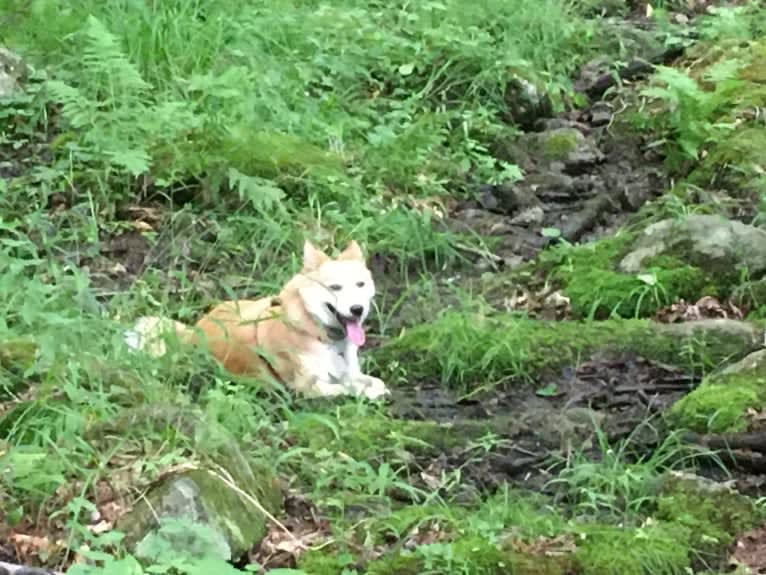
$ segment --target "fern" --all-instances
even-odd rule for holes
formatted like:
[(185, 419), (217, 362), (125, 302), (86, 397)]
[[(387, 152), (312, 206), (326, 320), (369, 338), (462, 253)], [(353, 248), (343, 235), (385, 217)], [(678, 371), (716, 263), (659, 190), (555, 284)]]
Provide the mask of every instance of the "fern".
[(152, 151), (164, 143), (169, 142), (201, 125), (202, 121), (187, 102), (171, 100), (156, 106), (150, 96), (153, 87), (143, 79), (138, 69), (124, 53), (117, 39), (97, 18), (90, 16), (83, 35), (82, 60), (83, 66), (78, 78), (79, 87), (57, 80), (48, 81), (47, 87), (54, 100), (62, 106), (62, 115), (76, 132), (76, 144), (73, 151), (81, 160), (96, 160), (134, 176), (147, 172), (152, 167)]
[[(660, 132), (670, 136), (671, 146), (677, 146), (683, 157), (697, 160), (702, 149), (708, 144), (717, 140), (725, 133), (733, 129), (733, 125), (724, 121), (724, 116), (736, 101), (735, 96), (742, 86), (742, 82), (736, 78), (744, 63), (737, 60), (728, 60), (711, 67), (706, 73), (705, 80), (715, 84), (714, 90), (705, 90), (687, 73), (670, 67), (658, 66), (653, 79), (653, 85), (643, 90), (642, 95), (664, 103), (666, 110), (655, 118), (656, 127)], [(675, 150), (671, 149), (671, 156)]]

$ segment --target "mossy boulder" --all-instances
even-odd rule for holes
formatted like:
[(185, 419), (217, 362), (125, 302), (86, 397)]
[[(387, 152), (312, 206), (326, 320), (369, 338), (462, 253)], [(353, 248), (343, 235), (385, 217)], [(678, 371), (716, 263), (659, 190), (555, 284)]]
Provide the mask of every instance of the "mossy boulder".
[[(255, 479), (236, 476), (229, 480), (216, 469), (200, 468), (178, 474), (164, 479), (161, 484), (149, 491), (130, 512), (120, 519), (116, 528), (126, 534), (126, 542), (139, 558), (152, 561), (160, 558), (216, 557), (225, 560), (236, 560), (261, 540), (267, 531), (267, 518), (260, 507), (274, 514), (281, 505), (281, 494), (272, 475), (260, 472)], [(246, 497), (241, 494), (246, 493), (251, 497)]]
[(741, 494), (729, 485), (716, 482), (697, 476), (672, 471), (663, 478), (657, 502), (656, 518), (685, 527), (689, 532), (693, 548), (699, 551), (722, 552), (735, 540), (736, 535), (753, 527), (763, 520), (764, 513), (759, 509), (754, 500)]
[(648, 226), (639, 237), (628, 254), (623, 257), (619, 266), (621, 271), (628, 273), (639, 273), (654, 259), (660, 256), (671, 257), (683, 263), (705, 271), (708, 275), (724, 285), (729, 285), (739, 280), (742, 273), (747, 273), (753, 279), (760, 277), (766, 272), (766, 230), (714, 215), (691, 215), (681, 219), (667, 219)]
[(533, 158), (535, 162), (547, 164), (553, 168), (559, 167), (559, 171), (575, 174), (582, 172), (584, 168), (603, 161), (604, 157), (596, 143), (576, 128), (564, 126), (525, 134), (518, 140), (518, 146), (529, 158)]
[(616, 236), (577, 246), (560, 246), (542, 253), (532, 267), (532, 277), (543, 275), (557, 284), (564, 295), (569, 299), (572, 311), (576, 317), (603, 319), (611, 317), (639, 318), (652, 316), (659, 309), (680, 300), (695, 301), (703, 295), (716, 295), (717, 291), (714, 281), (705, 270), (672, 256), (659, 256), (648, 259), (640, 270), (628, 272), (619, 270), (619, 263), (629, 252), (638, 235), (635, 231), (624, 230)]
[(126, 534), (125, 543), (140, 558), (151, 562), (159, 552), (164, 559), (171, 557), (197, 556), (202, 551), (216, 558), (226, 560), (239, 558), (267, 533), (268, 514), (275, 514), (282, 506), (282, 492), (276, 477), (269, 467), (244, 456), (235, 437), (214, 421), (208, 420), (196, 409), (159, 405), (125, 409), (111, 422), (94, 425), (86, 430), (86, 436), (92, 441), (111, 433), (119, 433), (123, 438), (135, 432), (145, 438), (149, 430), (161, 431), (166, 429), (186, 438), (190, 448), (203, 462), (164, 477), (136, 502), (133, 508), (119, 519), (116, 529)]
[(761, 410), (766, 404), (766, 350), (758, 350), (744, 358), (739, 362), (707, 377), (697, 388), (674, 404), (668, 414), (668, 419), (677, 427), (703, 433), (741, 432), (747, 430), (750, 424), (746, 415), (749, 410)]
[(679, 327), (642, 320), (609, 320), (600, 322), (576, 321), (549, 322), (505, 315), (494, 316), (449, 311), (431, 323), (417, 326), (404, 331), (400, 336), (374, 351), (373, 357), (383, 370), (390, 364), (399, 369), (406, 365), (408, 378), (437, 380), (453, 386), (471, 388), (507, 382), (537, 381), (543, 373), (574, 364), (584, 356), (600, 351), (630, 351), (646, 357), (682, 367), (702, 364), (715, 365), (736, 355), (743, 356), (760, 346), (762, 332), (750, 324), (728, 320), (696, 322), (690, 326)]

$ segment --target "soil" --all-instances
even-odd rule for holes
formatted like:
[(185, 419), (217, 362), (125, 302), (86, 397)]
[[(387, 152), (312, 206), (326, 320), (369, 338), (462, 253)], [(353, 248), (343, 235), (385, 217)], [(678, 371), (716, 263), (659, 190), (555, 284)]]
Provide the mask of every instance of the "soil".
[(392, 411), (398, 417), (458, 424), (468, 421), (494, 422), (491, 427), (503, 441), (487, 455), (477, 458), (477, 449), (462, 448), (417, 462), (420, 471), (431, 474), (461, 468), (462, 478), (480, 490), (491, 490), (507, 481), (521, 487), (542, 490), (555, 471), (554, 459), (580, 449), (597, 458), (599, 454), (595, 436), (595, 424), (603, 431), (610, 442), (630, 438), (631, 445), (638, 452), (649, 450), (661, 440), (662, 428), (648, 425), (649, 421), (691, 389), (697, 382), (679, 369), (630, 354), (595, 354), (575, 368), (567, 368), (542, 380), (534, 388), (529, 386), (467, 399), (456, 397), (437, 383), (425, 383), (414, 388), (394, 392)]

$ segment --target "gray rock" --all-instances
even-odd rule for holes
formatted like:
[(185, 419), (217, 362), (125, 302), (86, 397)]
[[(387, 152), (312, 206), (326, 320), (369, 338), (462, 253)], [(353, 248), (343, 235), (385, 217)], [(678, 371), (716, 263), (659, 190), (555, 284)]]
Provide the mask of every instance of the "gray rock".
[(544, 212), (542, 206), (534, 206), (525, 209), (512, 218), (510, 223), (513, 225), (527, 226), (541, 224), (544, 219)]
[(33, 567), (29, 567), (0, 561), (0, 575), (60, 575), (58, 572), (48, 569)]
[(196, 451), (206, 455), (211, 464), (167, 476), (141, 498), (131, 510), (120, 518), (115, 529), (124, 533), (126, 547), (140, 559), (151, 560), (157, 558), (206, 556), (226, 560), (239, 558), (262, 539), (267, 531), (268, 518), (264, 512), (275, 515), (282, 506), (282, 494), (276, 479), (270, 469), (254, 467), (243, 455), (235, 437), (214, 422), (206, 420), (197, 412), (160, 406), (149, 409), (126, 410), (124, 417), (112, 423), (115, 429), (134, 426), (138, 422), (156, 427), (173, 426), (193, 438)]
[[(206, 469), (197, 469), (169, 477), (149, 492), (134, 509), (120, 519), (116, 528), (126, 534), (126, 542), (139, 559), (151, 561), (161, 558), (166, 561), (169, 557), (190, 558), (215, 557), (226, 561), (239, 558), (262, 539), (267, 531), (267, 519), (258, 507), (242, 496), (219, 476)], [(258, 489), (248, 489), (246, 485), (235, 484), (253, 497), (272, 514), (280, 504), (280, 494), (269, 478), (264, 477)]]
[(4, 47), (0, 47), (0, 99), (12, 96), (20, 88), (20, 83), (26, 74), (27, 69), (21, 57)]
[(721, 370), (721, 374), (733, 374), (748, 371), (762, 372), (766, 371), (766, 349), (761, 349), (751, 353), (736, 363), (732, 364)]
[(545, 93), (540, 92), (535, 85), (520, 77), (516, 76), (507, 84), (505, 98), (509, 119), (524, 129), (530, 129), (539, 118), (549, 116), (553, 113), (553, 106), (550, 97)]
[(652, 258), (662, 255), (672, 256), (706, 271), (715, 277), (732, 277), (745, 268), (753, 279), (766, 273), (766, 232), (752, 226), (713, 215), (692, 215), (680, 220), (670, 219), (661, 221), (646, 228), (631, 250), (619, 264), (621, 270), (628, 273), (635, 273), (640, 271), (645, 263)]
[(584, 135), (580, 130), (572, 127), (561, 127), (538, 133), (525, 134), (522, 139), (526, 144), (528, 149), (534, 156), (536, 160), (546, 162), (551, 169), (559, 165), (565, 173), (572, 175), (578, 175), (604, 160), (604, 156), (593, 139)]

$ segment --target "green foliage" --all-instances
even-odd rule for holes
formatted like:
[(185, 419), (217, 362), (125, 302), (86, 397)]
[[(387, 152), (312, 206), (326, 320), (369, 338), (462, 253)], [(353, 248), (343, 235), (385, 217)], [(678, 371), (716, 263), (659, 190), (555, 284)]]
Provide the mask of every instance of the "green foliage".
[(563, 467), (549, 485), (557, 489), (560, 497), (568, 501), (578, 516), (593, 516), (597, 517), (612, 516), (617, 520), (629, 522), (654, 505), (661, 474), (673, 468), (691, 468), (701, 453), (684, 443), (680, 435), (669, 433), (656, 448), (647, 454), (637, 453), (634, 439), (642, 433), (644, 425), (640, 425), (626, 438), (611, 445), (602, 429), (596, 428), (596, 435), (600, 454), (596, 460), (579, 451), (560, 458), (557, 463)]
[(682, 526), (661, 522), (652, 522), (637, 528), (618, 526), (595, 526), (582, 528), (577, 557), (582, 573), (590, 575), (646, 575), (650, 574), (671, 575), (687, 573), (690, 567), (690, 532)]
[(724, 486), (710, 485), (706, 487), (693, 480), (685, 480), (671, 477), (667, 480), (669, 484), (657, 500), (657, 518), (664, 521), (671, 521), (688, 529), (693, 544), (696, 549), (709, 552), (722, 549), (732, 544), (737, 535), (755, 526), (763, 515), (752, 500)]
[(652, 329), (650, 322), (639, 320), (612, 320), (599, 322), (573, 321), (550, 322), (519, 317), (463, 312), (447, 311), (431, 323), (418, 325), (404, 330), (400, 336), (375, 351), (373, 356), (380, 369), (405, 365), (408, 378), (437, 380), (459, 389), (473, 390), (514, 383), (534, 382), (542, 374), (577, 362), (596, 350), (630, 350), (654, 359), (688, 367), (693, 358), (702, 355), (706, 365), (724, 359), (730, 351), (717, 343), (666, 337)]
[[(51, 44), (57, 44), (55, 76), (48, 84), (67, 121), (67, 153), (82, 161), (134, 175), (150, 172), (154, 184), (166, 189), (190, 176), (203, 178), (214, 194), (233, 169), (254, 180), (244, 188), (260, 187), (294, 194), (309, 185), (330, 196), (339, 179), (349, 178), (356, 193), (387, 188), (428, 193), (442, 192), (449, 180), (473, 172), (486, 182), (514, 168), (497, 163), (487, 150), (495, 135), (506, 130), (502, 123), (509, 82), (520, 76), (542, 85), (555, 97), (568, 87), (567, 77), (593, 48), (580, 39), (595, 36), (596, 28), (562, 0), (510, 4), (496, 0), (468, 11), (460, 0), (391, 6), (358, 1), (317, 7), (290, 2), (255, 4), (232, 0), (207, 6), (176, 1), (150, 7), (121, 3), (63, 2), (54, 0), (38, 3), (33, 11), (13, 6), (13, 39), (45, 58), (52, 58)], [(344, 170), (341, 161), (357, 164)]]
[(735, 127), (732, 123), (724, 121), (721, 116), (733, 106), (735, 97), (742, 88), (742, 83), (736, 75), (743, 66), (742, 62), (735, 60), (725, 60), (707, 70), (703, 79), (715, 87), (711, 91), (703, 89), (695, 80), (686, 73), (667, 66), (658, 66), (653, 77), (654, 85), (643, 90), (643, 95), (663, 103), (667, 108), (667, 113), (658, 115), (655, 129), (665, 136), (678, 150), (671, 148), (669, 152), (671, 161), (678, 156), (697, 160), (701, 151), (706, 145), (723, 137)]

